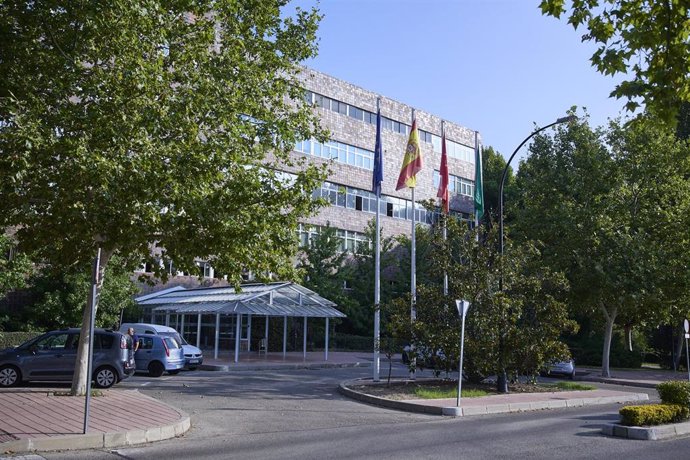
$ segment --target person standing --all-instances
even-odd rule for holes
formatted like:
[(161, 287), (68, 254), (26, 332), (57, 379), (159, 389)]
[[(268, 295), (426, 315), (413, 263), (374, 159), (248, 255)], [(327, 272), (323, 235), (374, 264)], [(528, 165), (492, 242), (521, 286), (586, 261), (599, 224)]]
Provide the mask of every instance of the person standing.
[(127, 332), (127, 342), (128, 350), (130, 351), (129, 356), (130, 360), (133, 360), (135, 354), (139, 347), (139, 338), (135, 333), (134, 328), (130, 327)]

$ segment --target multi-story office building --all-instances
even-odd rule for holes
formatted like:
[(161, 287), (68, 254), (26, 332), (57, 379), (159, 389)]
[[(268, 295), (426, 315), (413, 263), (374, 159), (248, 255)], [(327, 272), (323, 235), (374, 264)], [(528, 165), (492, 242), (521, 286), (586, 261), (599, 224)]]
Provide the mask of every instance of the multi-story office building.
[[(299, 229), (301, 244), (305, 244), (328, 223), (338, 231), (344, 249), (354, 253), (360, 244), (369, 244), (364, 233), (368, 222), (375, 218), (376, 196), (371, 192), (374, 159), (377, 101), (379, 97), (382, 117), (383, 173), (382, 195), (380, 202), (381, 227), (385, 236), (411, 233), (412, 206), (410, 189), (395, 190), (412, 124), (413, 107), (311, 69), (305, 69), (302, 75), (306, 101), (314, 105), (322, 124), (331, 134), (330, 141), (324, 143), (308, 140), (298, 142), (292, 155), (305, 156), (312, 161), (328, 163), (332, 174), (313, 195), (326, 198), (331, 205), (323, 208), (318, 215), (305, 219)], [(474, 210), (475, 143), (478, 136), (476, 132), (449, 121), (444, 121), (449, 172), (450, 210), (457, 217), (471, 221)], [(417, 176), (416, 203), (430, 199), (437, 200), (441, 154), (441, 139), (442, 119), (421, 109), (415, 109), (424, 167)], [(418, 203), (415, 208), (417, 222), (423, 225), (432, 223), (438, 216), (438, 211), (431, 213)], [(211, 280), (214, 276), (213, 267), (206, 263), (198, 262), (205, 278)], [(187, 286), (197, 285), (197, 274), (190, 274)], [(182, 275), (168, 262), (171, 275)], [(172, 282), (180, 284), (185, 278), (178, 276)]]
[[(368, 222), (374, 218), (376, 209), (376, 196), (371, 192), (375, 145), (377, 101), (379, 97), (382, 118), (383, 172), (382, 196), (380, 201), (381, 225), (384, 236), (411, 233), (412, 210), (410, 189), (395, 190), (411, 128), (413, 107), (316, 71), (305, 68), (303, 79), (307, 101), (315, 105), (323, 127), (331, 132), (331, 140), (324, 144), (310, 140), (297, 143), (293, 155), (307, 155), (315, 161), (328, 161), (332, 174), (315, 194), (326, 198), (331, 205), (312, 218), (307, 219), (300, 227), (300, 237), (303, 244), (326, 223), (338, 229), (344, 247), (353, 252), (358, 245), (366, 242), (363, 232)], [(448, 157), (450, 202), (451, 213), (470, 221), (474, 211), (473, 197), (474, 189), (476, 131), (445, 120), (446, 148)], [(424, 165), (417, 177), (415, 202), (436, 198), (440, 168), (442, 119), (423, 110), (414, 108)], [(415, 207), (417, 223), (426, 224), (432, 223), (439, 213), (429, 212), (417, 203)]]

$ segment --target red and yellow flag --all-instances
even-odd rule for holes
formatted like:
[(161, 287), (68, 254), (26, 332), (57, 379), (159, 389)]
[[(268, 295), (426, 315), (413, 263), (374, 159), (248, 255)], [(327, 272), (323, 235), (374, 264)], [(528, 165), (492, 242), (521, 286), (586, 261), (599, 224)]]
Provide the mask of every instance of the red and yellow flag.
[(416, 125), (416, 120), (414, 120), (412, 126), (404, 157), (402, 166), (396, 188), (396, 191), (406, 187), (413, 188), (416, 186), (416, 175), (422, 168), (422, 158), (419, 140), (419, 137)]

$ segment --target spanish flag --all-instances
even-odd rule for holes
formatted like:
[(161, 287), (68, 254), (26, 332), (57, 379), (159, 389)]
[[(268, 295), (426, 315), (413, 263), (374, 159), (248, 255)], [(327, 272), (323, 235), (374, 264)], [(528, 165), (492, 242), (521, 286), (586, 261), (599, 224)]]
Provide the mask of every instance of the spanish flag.
[(399, 190), (406, 187), (413, 188), (416, 186), (416, 175), (422, 168), (422, 159), (418, 133), (416, 125), (416, 120), (413, 120), (410, 136), (408, 141), (399, 178), (397, 183), (396, 190)]

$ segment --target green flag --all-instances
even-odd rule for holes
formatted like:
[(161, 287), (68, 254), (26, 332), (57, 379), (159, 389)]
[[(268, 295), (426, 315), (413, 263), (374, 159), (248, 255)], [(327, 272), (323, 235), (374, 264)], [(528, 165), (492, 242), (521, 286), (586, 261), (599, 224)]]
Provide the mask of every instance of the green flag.
[(484, 203), (482, 179), (482, 159), (481, 150), (478, 143), (475, 141), (475, 178), (474, 199), (475, 215), (477, 224), (482, 217), (484, 212)]

